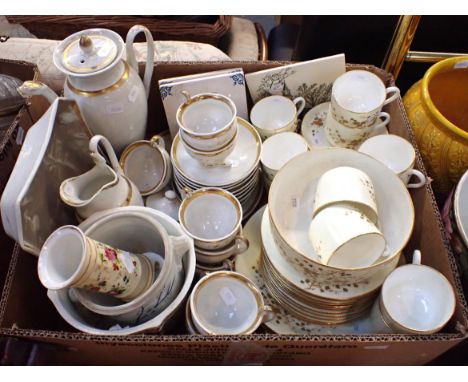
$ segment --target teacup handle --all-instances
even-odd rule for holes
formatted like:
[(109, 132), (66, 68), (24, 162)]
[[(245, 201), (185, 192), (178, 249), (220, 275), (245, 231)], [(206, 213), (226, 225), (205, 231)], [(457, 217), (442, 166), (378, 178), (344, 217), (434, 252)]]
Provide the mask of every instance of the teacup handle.
[(302, 97), (298, 97), (294, 99), (293, 102), (296, 107), (297, 111), (297, 115), (300, 115), (303, 110), (305, 106), (305, 99)]
[(184, 90), (182, 90), (181, 93), (186, 100), (185, 99), (185, 103), (190, 103), (191, 101), (191, 96), (188, 91)]
[(386, 88), (386, 94), (389, 95), (390, 93), (394, 93), (391, 96), (384, 101), (383, 106), (388, 104), (388, 103), (392, 102), (398, 98), (400, 94), (400, 91), (398, 87), (395, 87), (394, 86)]
[(390, 121), (391, 118), (389, 113), (385, 112), (380, 112), (378, 116), (378, 118), (384, 119), (383, 120), (383, 121), (373, 126), (373, 128), (378, 128), (382, 127), (387, 126)]
[(145, 66), (145, 70), (144, 77), (143, 81), (146, 94), (146, 98), (148, 99), (150, 91), (151, 79), (153, 74), (154, 60), (154, 43), (153, 38), (151, 32), (147, 28), (142, 25), (134, 25), (128, 32), (126, 38), (126, 43), (127, 61), (130, 66), (138, 73), (138, 64), (136, 60), (134, 48), (133, 43), (135, 38), (140, 32), (144, 32), (146, 38), (147, 44), (147, 54)]
[(101, 135), (94, 135), (89, 142), (89, 148), (90, 154), (93, 160), (97, 164), (103, 164), (108, 165), (106, 160), (99, 152), (99, 144), (101, 143), (111, 163), (112, 167), (118, 174), (123, 175), (123, 171), (118, 161), (114, 150), (111, 144), (107, 138)]
[(192, 195), (193, 191), (187, 187), (184, 187), (183, 190), (180, 191), (182, 200), (184, 200), (188, 198)]
[(420, 250), (414, 250), (413, 254), (412, 263), (413, 264), (417, 265), (421, 265), (421, 254)]
[(410, 173), (411, 173), (410, 177), (414, 175), (415, 176), (417, 177), (419, 181), (415, 183), (411, 183), (407, 184), (407, 188), (418, 188), (423, 187), (426, 183), (427, 181), (425, 176), (421, 171), (414, 169), (412, 169)]
[(164, 140), (161, 136), (157, 135), (154, 135), (150, 140), (151, 146), (154, 147), (158, 146), (160, 148), (164, 150), (165, 150), (165, 144)]

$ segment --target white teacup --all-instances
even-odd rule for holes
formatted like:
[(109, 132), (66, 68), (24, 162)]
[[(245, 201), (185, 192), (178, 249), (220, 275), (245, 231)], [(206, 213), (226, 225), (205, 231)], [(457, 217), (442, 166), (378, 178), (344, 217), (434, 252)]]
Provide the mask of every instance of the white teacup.
[(237, 128), (236, 133), (232, 139), (226, 145), (219, 149), (212, 151), (201, 151), (196, 149), (185, 142), (182, 134), (180, 136), (185, 146), (187, 152), (190, 156), (199, 161), (202, 165), (207, 166), (217, 166), (225, 164), (225, 160), (233, 151), (235, 147), (236, 143), (237, 133)]
[(240, 236), (235, 238), (233, 243), (224, 248), (217, 250), (211, 251), (199, 248), (195, 248), (196, 253), (197, 261), (204, 264), (219, 264), (231, 257), (242, 253), (246, 251), (249, 247), (249, 243), (247, 239)]
[[(363, 70), (352, 70), (343, 74), (335, 80), (332, 88), (331, 103), (331, 113), (337, 122), (350, 128), (362, 128), (370, 126), (374, 124), (383, 106), (395, 100), (399, 96), (400, 92), (397, 87), (386, 87), (380, 78), (371, 72)], [(390, 93), (392, 95), (387, 98)]]
[(272, 136), (265, 140), (262, 145), (261, 163), (266, 183), (269, 186), (273, 180), (277, 172), (291, 159), (298, 155), (308, 151), (309, 147), (307, 141), (299, 134), (292, 132), (284, 132)]
[(236, 119), (237, 111), (235, 104), (231, 99), (221, 94), (209, 93), (203, 93), (191, 97), (186, 91), (182, 92), (188, 100), (177, 109), (176, 119), (179, 126), (183, 133), (183, 140), (196, 150), (203, 151), (215, 151), (225, 146), (232, 140), (237, 131), (237, 123)]
[(317, 185), (313, 212), (313, 216), (325, 208), (332, 205), (345, 203), (362, 211), (372, 222), (377, 223), (378, 219), (378, 213), (374, 187), (372, 182), (368, 175), (362, 171), (353, 167), (341, 166), (332, 169), (324, 173), (320, 178)]
[(253, 106), (250, 115), (250, 119), (263, 141), (272, 135), (289, 131), (295, 132), (297, 127), (297, 120), (298, 116), (303, 110), (305, 106), (305, 101), (303, 97), (298, 97), (291, 101), (290, 99), (279, 95), (274, 95), (262, 99)]
[(221, 271), (211, 273), (202, 278), (195, 286), (190, 297), (190, 309), (193, 325), (198, 333), (208, 335), (220, 335), (224, 334), (239, 335), (244, 335), (253, 333), (261, 323), (274, 319), (271, 308), (265, 305), (261, 292), (247, 277), (235, 272)]
[(382, 256), (386, 246), (386, 242), (383, 235), (371, 220), (361, 212), (343, 205), (335, 206), (335, 205), (326, 208), (319, 212), (312, 220), (309, 230), (309, 238), (320, 261), (324, 264), (338, 268), (345, 269), (351, 269), (364, 268), (373, 264), (378, 258)]
[(240, 203), (236, 197), (231, 193), (220, 188), (203, 188), (193, 192), (188, 192), (181, 204), (179, 211), (179, 221), (183, 230), (193, 239), (196, 247), (208, 250), (216, 250), (230, 245), (240, 233), (241, 229), (242, 215), (242, 208)]
[[(370, 138), (363, 142), (358, 151), (371, 156), (383, 163), (397, 174), (402, 181), (409, 188), (419, 188), (424, 186), (427, 181), (425, 175), (421, 172), (413, 168), (416, 160), (416, 155), (413, 146), (406, 140), (396, 135), (389, 134), (384, 136), (377, 136)], [(416, 183), (409, 183), (410, 179), (413, 175), (419, 179)]]
[(454, 314), (456, 303), (454, 291), (450, 283), (443, 274), (433, 268), (421, 264), (421, 256), (420, 251), (416, 250), (413, 256), (413, 263), (398, 267), (387, 277), (383, 284), (379, 299), (375, 302), (371, 315), (372, 321), (376, 331), (386, 333), (391, 332), (415, 334), (431, 334), (441, 330)]
[(357, 149), (361, 143), (367, 139), (373, 131), (380, 130), (388, 125), (390, 121), (390, 115), (385, 112), (378, 112), (378, 118), (382, 119), (382, 121), (378, 120), (373, 124), (359, 128), (350, 128), (336, 121), (331, 112), (328, 112), (325, 124), (325, 133), (328, 141), (333, 146), (353, 149)]
[(158, 192), (167, 186), (172, 176), (172, 167), (169, 155), (165, 149), (164, 139), (157, 135), (152, 137), (150, 141), (143, 140), (135, 142), (126, 147), (121, 156), (120, 160), (120, 164), (125, 174), (137, 187), (140, 191), (141, 195), (146, 196)]

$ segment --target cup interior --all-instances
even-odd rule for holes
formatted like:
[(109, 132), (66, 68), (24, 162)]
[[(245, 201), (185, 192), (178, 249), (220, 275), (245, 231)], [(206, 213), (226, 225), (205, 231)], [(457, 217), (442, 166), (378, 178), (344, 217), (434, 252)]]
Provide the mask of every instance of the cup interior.
[(262, 147), (261, 161), (263, 165), (273, 170), (278, 170), (291, 159), (295, 156), (308, 150), (308, 143), (299, 135), (292, 132), (286, 132), (271, 136), (263, 142)]
[(123, 168), (124, 172), (137, 187), (142, 192), (149, 191), (158, 186), (164, 176), (165, 168), (165, 162), (162, 154), (159, 150), (154, 148), (147, 144), (143, 144), (135, 148), (128, 153), (123, 164)]
[(439, 272), (427, 266), (415, 265), (410, 264), (397, 269), (389, 275), (383, 285), (382, 292), (382, 301), (386, 310), (392, 318), (401, 325), (407, 328), (418, 331), (428, 331), (441, 328), (450, 318), (454, 312), (455, 304), (455, 299), (453, 290), (447, 279)]
[(282, 96), (271, 96), (263, 99), (256, 103), (252, 109), (251, 114), (251, 122), (256, 126), (262, 129), (275, 130), (284, 127), (294, 120), (296, 113), (296, 107), (292, 101)]
[(334, 81), (332, 93), (335, 99), (340, 106), (347, 110), (358, 113), (364, 113), (372, 111), (381, 106), (385, 100), (386, 96), (386, 91), (383, 82), (374, 74), (367, 71), (355, 70), (345, 73)]
[(84, 259), (86, 252), (86, 244), (82, 235), (75, 227), (63, 227), (56, 231), (48, 238), (41, 251), (41, 257), (46, 260), (41, 267), (41, 278), (48, 283), (51, 287), (66, 283), (74, 277), (80, 270), (80, 266)]
[(415, 153), (414, 149), (410, 143), (404, 139), (394, 135), (382, 135), (370, 138), (363, 143), (359, 149), (359, 151), (371, 156), (383, 163), (393, 171), (398, 174), (412, 167), (415, 160)]
[(218, 132), (227, 126), (233, 120), (233, 112), (227, 103), (221, 100), (208, 98), (196, 101), (187, 106), (182, 116), (182, 124), (186, 129), (195, 133), (205, 134)]
[(194, 312), (202, 326), (212, 332), (223, 334), (229, 334), (242, 333), (248, 330), (255, 322), (257, 318), (259, 307), (256, 295), (243, 281), (230, 277), (221, 277), (206, 280), (200, 287), (196, 293), (194, 300)]
[(236, 230), (241, 219), (237, 204), (231, 198), (219, 193), (202, 193), (189, 200), (182, 215), (182, 223), (185, 228), (194, 238), (209, 241), (215, 241), (227, 237)]

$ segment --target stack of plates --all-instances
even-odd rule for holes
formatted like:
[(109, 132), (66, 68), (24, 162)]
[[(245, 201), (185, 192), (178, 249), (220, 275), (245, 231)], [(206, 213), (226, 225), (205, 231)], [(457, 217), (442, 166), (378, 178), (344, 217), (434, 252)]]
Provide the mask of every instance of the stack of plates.
[(220, 187), (234, 194), (242, 205), (244, 218), (249, 216), (255, 209), (262, 196), (263, 191), (259, 164), (261, 152), (261, 139), (253, 126), (243, 119), (238, 117), (238, 135), (234, 150), (226, 159), (226, 165), (218, 166), (205, 166), (188, 154), (178, 134), (174, 140), (171, 150), (171, 159), (174, 171), (174, 186), (180, 196), (184, 194), (184, 189), (194, 190), (206, 187)]
[[(380, 286), (380, 276), (372, 277), (367, 283), (338, 285), (333, 288), (328, 286), (322, 287), (315, 277), (315, 272), (305, 268), (301, 271), (294, 267), (281, 253), (280, 249), (274, 239), (269, 218), (269, 213), (267, 208), (262, 219), (261, 232), (263, 251), (260, 263), (260, 269), (267, 289), (271, 296), (292, 315), (304, 321), (322, 324), (337, 324), (356, 319), (364, 314), (370, 307), (378, 294), (378, 290)], [(397, 256), (393, 261), (398, 262)]]

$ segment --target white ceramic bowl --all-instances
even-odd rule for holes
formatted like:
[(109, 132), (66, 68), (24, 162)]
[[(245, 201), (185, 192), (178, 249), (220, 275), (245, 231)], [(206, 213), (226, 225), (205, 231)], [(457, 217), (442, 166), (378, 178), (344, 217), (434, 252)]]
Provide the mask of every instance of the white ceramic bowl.
[(182, 280), (182, 266), (181, 259), (183, 255), (193, 243), (185, 234), (175, 237), (168, 235), (164, 227), (155, 219), (137, 212), (123, 210), (99, 219), (84, 229), (86, 235), (96, 240), (113, 245), (118, 245), (123, 249), (135, 253), (156, 253), (164, 257), (164, 262), (161, 270), (149, 289), (132, 301), (125, 303), (109, 296), (79, 289), (75, 289), (75, 295), (82, 304), (92, 311), (106, 316), (110, 316), (119, 323), (130, 323), (134, 324), (143, 322), (162, 311), (170, 302), (180, 288)]
[[(353, 283), (371, 275), (380, 270), (400, 254), (410, 238), (414, 223), (414, 209), (411, 197), (407, 189), (397, 176), (383, 164), (368, 156), (349, 149), (332, 148), (325, 150), (319, 150), (299, 155), (286, 164), (276, 176), (270, 189), (268, 202), (270, 210), (270, 218), (274, 236), (285, 257), (300, 271), (305, 267), (312, 271), (317, 271), (316, 282), (322, 282), (328, 284), (330, 280), (340, 275), (343, 282)], [(384, 253), (372, 266), (360, 269), (347, 270), (328, 266), (321, 263), (310, 242), (308, 235), (308, 231), (311, 219), (318, 180), (326, 171), (341, 166), (350, 166), (361, 170), (367, 174), (374, 185), (379, 217), (379, 228), (387, 242), (387, 247)]]
[[(194, 249), (192, 246), (183, 256), (182, 261), (185, 272), (185, 278), (182, 287), (171, 303), (161, 312), (144, 323), (136, 325), (132, 324), (120, 327), (115, 327), (115, 323), (111, 321), (103, 321), (102, 317), (86, 310), (81, 305), (76, 303), (71, 300), (67, 289), (63, 289), (59, 291), (48, 291), (47, 295), (63, 318), (72, 326), (78, 330), (95, 335), (127, 335), (142, 332), (159, 332), (168, 321), (182, 305), (187, 295), (192, 283), (195, 272), (195, 267), (196, 261)], [(84, 231), (89, 226), (103, 217), (117, 213), (123, 210), (135, 212), (152, 217), (163, 225), (169, 235), (175, 236), (179, 236), (183, 234), (179, 224), (171, 218), (164, 214), (146, 207), (133, 207), (118, 208), (95, 214), (80, 225)]]
[(456, 188), (454, 196), (454, 204), (453, 208), (455, 217), (456, 224), (459, 232), (466, 247), (468, 248), (468, 169), (460, 180)]

